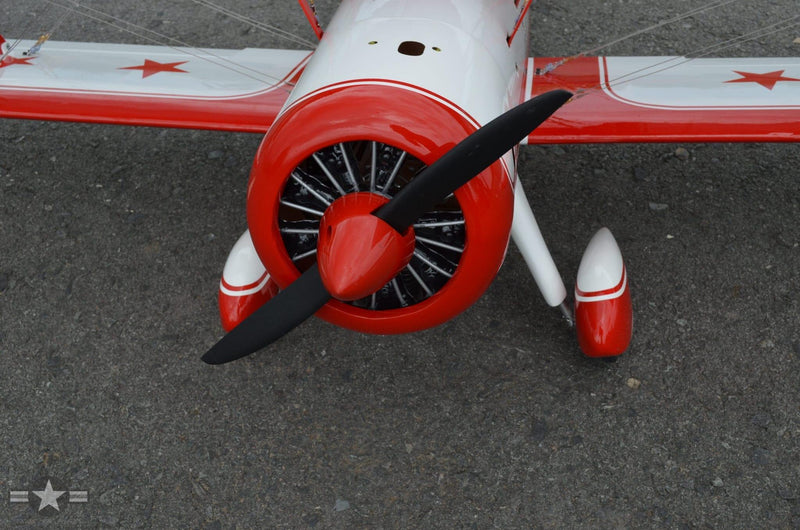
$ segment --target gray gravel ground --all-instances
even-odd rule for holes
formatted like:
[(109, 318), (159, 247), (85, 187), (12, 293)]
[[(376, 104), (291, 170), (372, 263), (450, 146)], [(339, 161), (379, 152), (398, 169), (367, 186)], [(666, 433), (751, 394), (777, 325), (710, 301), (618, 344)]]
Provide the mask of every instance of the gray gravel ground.
[[(575, 340), (554, 311), (546, 307), (514, 250), (491, 288), (471, 310), (437, 329), (398, 337), (365, 336), (311, 320), (259, 355), (221, 367), (206, 367), (198, 358), (221, 334), (216, 307), (217, 281), (228, 250), (245, 227), (244, 204), (249, 163), (261, 138), (254, 135), (5, 120), (0, 123), (0, 456), (0, 520), (3, 527), (240, 528), (439, 528), (624, 527), (709, 528), (800, 527), (800, 355), (798, 147), (794, 145), (643, 145), (532, 147), (523, 149), (522, 178), (555, 258), (571, 282), (586, 241), (603, 224), (614, 230), (628, 262), (635, 310), (635, 334), (630, 351), (615, 364), (589, 362), (578, 354)], [(535, 2), (532, 46), (542, 55), (575, 53), (701, 4), (684, 0), (657, 6), (642, 0), (607, 1)], [(743, 1), (613, 47), (608, 54), (665, 54), (689, 52), (791, 15), (798, 9), (793, 1)], [(115, 13), (193, 44), (220, 47), (283, 46), (282, 42), (187, 2), (147, 1), (116, 4)], [(65, 488), (89, 490), (88, 504), (61, 504), (61, 513), (49, 518), (8, 500), (9, 491), (31, 489), (44, 476), (54, 477)], [(225, 6), (312, 38), (295, 3), (230, 1)], [(31, 35), (51, 26), (43, 2), (2, 3), (3, 32), (29, 26)], [(800, 27), (730, 50), (730, 54), (800, 56)], [(70, 16), (59, 26), (56, 39), (131, 41), (116, 30)], [(333, 3), (319, 3), (325, 21)]]

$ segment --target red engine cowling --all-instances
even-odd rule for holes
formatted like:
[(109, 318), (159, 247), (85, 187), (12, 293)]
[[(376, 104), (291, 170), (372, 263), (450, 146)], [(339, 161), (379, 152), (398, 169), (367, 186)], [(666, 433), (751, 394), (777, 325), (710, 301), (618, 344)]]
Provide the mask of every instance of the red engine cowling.
[[(435, 161), (455, 144), (478, 128), (477, 122), (457, 106), (419, 88), (397, 82), (364, 80), (342, 83), (312, 92), (292, 104), (275, 122), (259, 148), (251, 174), (247, 202), (248, 225), (259, 257), (278, 284), (285, 287), (313, 262), (320, 216), (331, 202), (343, 194), (364, 190), (388, 196), (421, 169)], [(500, 160), (454, 193), (455, 197), (416, 226), (416, 253), (409, 266), (373, 298), (351, 303), (332, 300), (316, 314), (337, 325), (364, 332), (387, 334), (409, 332), (435, 326), (459, 314), (480, 297), (497, 273), (506, 251), (513, 212), (513, 171)], [(435, 230), (444, 234), (441, 241), (424, 235)], [(452, 244), (451, 236), (464, 244)]]

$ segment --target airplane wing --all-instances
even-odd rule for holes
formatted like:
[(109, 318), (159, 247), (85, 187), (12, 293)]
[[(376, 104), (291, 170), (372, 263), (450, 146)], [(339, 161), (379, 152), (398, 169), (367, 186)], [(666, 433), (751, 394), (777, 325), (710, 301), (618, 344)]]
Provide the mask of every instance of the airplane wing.
[(61, 42), (48, 41), (37, 54), (25, 55), (35, 41), (21, 41), (0, 63), (0, 117), (206, 129), (248, 132), (265, 132), (281, 108), (312, 52), (268, 49), (219, 50), (154, 46)]
[[(217, 50), (156, 46), (60, 42), (48, 41), (39, 53), (27, 56), (22, 52), (35, 45), (35, 41), (21, 41), (0, 63), (0, 117), (208, 129), (263, 133), (269, 128), (310, 57), (312, 52), (268, 49)], [(696, 141), (800, 141), (800, 58), (744, 59), (687, 59), (680, 57), (581, 57), (568, 60), (548, 73), (548, 65), (560, 63), (564, 58), (529, 58), (526, 92), (528, 98), (558, 87), (575, 91), (577, 96), (528, 138), (528, 143), (663, 142)]]
[(527, 138), (529, 143), (666, 142), (791, 142), (800, 141), (800, 58), (767, 58), (735, 59), (667, 57), (580, 57), (567, 60), (555, 68), (564, 58), (529, 58), (526, 92), (528, 98), (555, 88), (566, 88), (576, 93), (576, 97)]

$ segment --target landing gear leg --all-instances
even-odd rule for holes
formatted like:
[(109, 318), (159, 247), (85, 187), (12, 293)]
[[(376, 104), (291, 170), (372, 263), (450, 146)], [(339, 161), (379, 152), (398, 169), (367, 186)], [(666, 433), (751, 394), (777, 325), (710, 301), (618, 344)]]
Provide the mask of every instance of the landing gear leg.
[(601, 228), (592, 239), (584, 253), (578, 273), (575, 292), (575, 313), (568, 300), (566, 289), (536, 222), (519, 180), (515, 188), (515, 207), (511, 235), (522, 254), (539, 288), (548, 304), (553, 307), (559, 306), (569, 324), (577, 329), (578, 341), (582, 351), (589, 357), (612, 359), (624, 352), (630, 343), (632, 330), (632, 311), (630, 290), (621, 251), (608, 228)]
[(567, 300), (567, 291), (564, 283), (548, 249), (521, 184), (518, 179), (515, 188), (514, 214), (511, 233), (512, 238), (519, 249), (545, 300), (552, 307), (558, 307), (571, 327), (574, 323), (574, 317), (573, 312)]

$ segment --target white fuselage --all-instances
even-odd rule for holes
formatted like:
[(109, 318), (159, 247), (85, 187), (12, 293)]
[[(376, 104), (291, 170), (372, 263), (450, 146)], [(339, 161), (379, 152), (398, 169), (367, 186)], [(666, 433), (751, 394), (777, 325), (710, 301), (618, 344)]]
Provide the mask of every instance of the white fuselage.
[(327, 28), (318, 48), (286, 104), (286, 108), (307, 96), (331, 86), (347, 82), (389, 83), (406, 86), (411, 90), (422, 90), (450, 103), (482, 125), (521, 101), (528, 53), (527, 21), (509, 44), (508, 36), (512, 33), (521, 8), (511, 0), (449, 1), (407, 0), (344, 0)]

